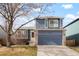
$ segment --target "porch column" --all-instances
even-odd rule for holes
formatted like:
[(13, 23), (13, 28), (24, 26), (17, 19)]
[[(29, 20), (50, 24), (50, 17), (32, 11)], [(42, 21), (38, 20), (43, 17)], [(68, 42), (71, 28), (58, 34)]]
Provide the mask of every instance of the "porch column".
[[(30, 34), (30, 41), (29, 45), (32, 46), (36, 46), (37, 44), (37, 31), (35, 30), (33, 31), (31, 31)], [(34, 37), (32, 37), (32, 32), (34, 32)]]
[(65, 30), (62, 30), (62, 45), (65, 46), (66, 44), (66, 39)]

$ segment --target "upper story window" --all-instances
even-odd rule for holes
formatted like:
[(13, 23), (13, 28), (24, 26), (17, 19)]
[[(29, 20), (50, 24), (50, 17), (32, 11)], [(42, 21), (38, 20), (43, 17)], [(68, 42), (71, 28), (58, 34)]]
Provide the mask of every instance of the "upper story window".
[(50, 28), (58, 28), (58, 19), (49, 19), (49, 25), (48, 23), (49, 27)]
[(38, 19), (37, 18), (36, 23), (37, 28), (44, 28), (45, 26), (45, 19)]

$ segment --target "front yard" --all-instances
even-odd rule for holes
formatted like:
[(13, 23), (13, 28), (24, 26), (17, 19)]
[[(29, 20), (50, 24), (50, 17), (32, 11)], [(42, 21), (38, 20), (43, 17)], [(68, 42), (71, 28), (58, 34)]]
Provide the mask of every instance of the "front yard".
[(72, 49), (78, 52), (79, 54), (79, 47), (69, 47)]
[(1, 46), (0, 49), (0, 56), (36, 56), (37, 54), (37, 47), (35, 46), (31, 47), (33, 46), (23, 45), (15, 45), (13, 46), (9, 47), (11, 48)]

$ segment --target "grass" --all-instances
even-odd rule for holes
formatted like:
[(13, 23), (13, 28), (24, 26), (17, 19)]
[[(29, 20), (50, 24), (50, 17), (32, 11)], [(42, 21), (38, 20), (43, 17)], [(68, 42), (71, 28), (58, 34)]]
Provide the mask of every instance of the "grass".
[(69, 47), (72, 49), (78, 52), (79, 52), (79, 47)]
[(37, 47), (35, 46), (22, 45), (15, 45), (13, 46), (9, 47), (11, 48), (5, 47), (0, 47), (0, 56), (36, 56), (37, 54)]

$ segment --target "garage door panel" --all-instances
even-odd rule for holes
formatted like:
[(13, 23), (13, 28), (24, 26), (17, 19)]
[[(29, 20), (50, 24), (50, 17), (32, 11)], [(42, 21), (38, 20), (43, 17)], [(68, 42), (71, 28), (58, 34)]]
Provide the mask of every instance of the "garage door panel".
[(54, 31), (50, 32), (46, 31), (48, 32), (39, 31), (41, 32), (37, 32), (39, 33), (38, 36), (38, 44), (41, 45), (61, 45), (62, 43), (61, 32), (52, 32)]

